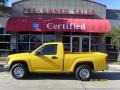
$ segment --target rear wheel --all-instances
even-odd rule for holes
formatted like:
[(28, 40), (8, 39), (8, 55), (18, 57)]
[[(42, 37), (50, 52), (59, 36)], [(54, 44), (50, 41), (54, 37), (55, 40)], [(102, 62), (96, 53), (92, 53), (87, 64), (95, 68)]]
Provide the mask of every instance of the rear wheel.
[(91, 77), (92, 73), (92, 71), (90, 67), (86, 65), (82, 65), (78, 66), (78, 68), (76, 70), (76, 74), (75, 72), (76, 76), (76, 78), (79, 80), (85, 81), (89, 81)]
[(18, 64), (14, 64), (11, 69), (11, 73), (14, 78), (17, 79), (22, 79), (26, 77), (28, 71), (26, 66), (25, 68), (25, 65), (20, 63), (16, 63)]

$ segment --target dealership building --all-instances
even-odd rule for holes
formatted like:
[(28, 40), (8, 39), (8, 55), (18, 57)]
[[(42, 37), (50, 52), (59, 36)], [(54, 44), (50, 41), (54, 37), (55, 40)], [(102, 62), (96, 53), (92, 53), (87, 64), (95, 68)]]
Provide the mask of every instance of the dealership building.
[(112, 60), (117, 60), (118, 53), (118, 49), (116, 44), (111, 44), (111, 38), (109, 37), (104, 37), (105, 34), (111, 31), (111, 28), (120, 26), (120, 11), (118, 10), (111, 10), (106, 8), (106, 6), (99, 3), (87, 0), (23, 0), (18, 2), (17, 2), (12, 5), (11, 13), (7, 15), (0, 16), (0, 54), (1, 56), (5, 56), (11, 53), (22, 52), (29, 52), (33, 50), (42, 44), (46, 42), (63, 42), (64, 44), (64, 48), (66, 52), (87, 52), (96, 51), (105, 52), (109, 54), (109, 59)]

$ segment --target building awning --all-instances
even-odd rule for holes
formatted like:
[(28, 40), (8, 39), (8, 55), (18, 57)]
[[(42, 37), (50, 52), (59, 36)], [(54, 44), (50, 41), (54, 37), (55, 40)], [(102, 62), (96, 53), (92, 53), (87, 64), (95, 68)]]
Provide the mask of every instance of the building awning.
[(40, 32), (48, 31), (63, 32), (82, 32), (99, 33), (103, 33), (110, 32), (111, 28), (111, 24), (110, 24), (109, 20), (103, 19), (76, 19), (60, 18), (26, 18), (16, 17), (18, 18), (13, 17), (15, 18), (10, 18), (7, 23), (7, 28), (6, 28), (8, 32), (21, 32), (26, 31), (24, 32), (31, 31), (29, 32), (33, 31)]

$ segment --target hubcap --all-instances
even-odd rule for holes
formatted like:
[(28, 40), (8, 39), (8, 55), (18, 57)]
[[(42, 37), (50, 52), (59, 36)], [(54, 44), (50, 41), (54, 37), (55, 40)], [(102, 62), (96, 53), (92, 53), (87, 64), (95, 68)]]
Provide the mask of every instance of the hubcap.
[(24, 69), (20, 67), (16, 67), (13, 72), (14, 72), (14, 75), (18, 78), (19, 78), (23, 77), (24, 73)]
[(85, 69), (81, 69), (79, 73), (79, 76), (84, 79), (88, 78), (90, 74), (89, 71), (90, 70)]

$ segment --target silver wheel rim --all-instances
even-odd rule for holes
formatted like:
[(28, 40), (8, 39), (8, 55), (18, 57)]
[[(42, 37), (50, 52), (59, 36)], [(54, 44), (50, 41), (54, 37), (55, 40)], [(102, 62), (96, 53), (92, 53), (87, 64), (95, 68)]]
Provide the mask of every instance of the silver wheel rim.
[(24, 69), (20, 67), (16, 67), (13, 72), (15, 76), (15, 77), (19, 78), (23, 77), (24, 73)]
[(88, 78), (90, 75), (89, 70), (85, 69), (81, 69), (79, 73), (79, 76), (84, 79)]

